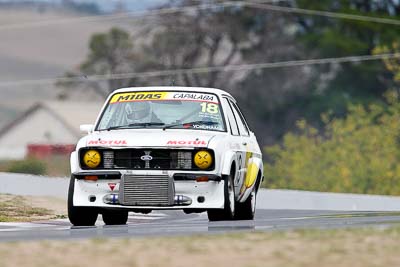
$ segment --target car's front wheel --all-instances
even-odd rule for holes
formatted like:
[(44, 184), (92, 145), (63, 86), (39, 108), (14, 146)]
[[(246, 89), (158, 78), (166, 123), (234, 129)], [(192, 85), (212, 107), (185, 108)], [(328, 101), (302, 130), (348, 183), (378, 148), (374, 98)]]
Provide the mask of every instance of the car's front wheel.
[(102, 213), (102, 217), (105, 224), (108, 225), (124, 225), (127, 223), (128, 217), (128, 211), (120, 211), (104, 210)]
[(256, 207), (256, 197), (257, 193), (256, 190), (256, 186), (254, 186), (252, 190), (252, 191), (244, 203), (237, 203), (236, 208), (235, 215), (235, 219), (238, 220), (253, 220), (255, 215)]
[(98, 214), (97, 210), (93, 208), (85, 207), (77, 207), (73, 205), (73, 199), (75, 182), (75, 178), (71, 177), (68, 194), (68, 199), (67, 203), (68, 209), (68, 217), (71, 223), (75, 226), (93, 226), (97, 220)]
[(213, 209), (207, 210), (207, 213), (209, 221), (211, 221), (232, 220), (234, 218), (235, 214), (235, 193), (234, 188), (233, 177), (234, 176), (230, 175), (224, 179), (224, 197), (225, 201), (224, 208), (222, 209)]

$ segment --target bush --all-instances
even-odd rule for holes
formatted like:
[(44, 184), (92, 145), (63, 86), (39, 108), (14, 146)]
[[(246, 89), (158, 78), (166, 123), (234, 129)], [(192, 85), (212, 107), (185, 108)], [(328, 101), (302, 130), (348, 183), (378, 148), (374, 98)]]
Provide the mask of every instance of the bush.
[(284, 137), (283, 144), (265, 148), (268, 161), (265, 165), (265, 179), (264, 186), (270, 188), (283, 188), (322, 191), (400, 195), (400, 102), (397, 93), (391, 92), (386, 94), (387, 104), (372, 104), (367, 107), (360, 105), (349, 105), (348, 114), (345, 118), (332, 118), (323, 114), (324, 127), (323, 134), (303, 121), (298, 122), (299, 134), (288, 133)]
[(42, 175), (46, 174), (46, 167), (45, 163), (39, 160), (31, 158), (23, 160), (17, 161), (12, 162), (6, 171), (8, 172), (19, 173), (24, 173), (38, 175)]

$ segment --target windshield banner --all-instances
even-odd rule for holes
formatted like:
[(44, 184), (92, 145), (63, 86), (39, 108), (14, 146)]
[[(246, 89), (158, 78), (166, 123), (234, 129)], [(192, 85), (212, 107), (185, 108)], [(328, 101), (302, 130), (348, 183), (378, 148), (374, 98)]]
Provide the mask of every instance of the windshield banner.
[(117, 103), (125, 102), (146, 101), (159, 101), (159, 100), (163, 101), (167, 100), (178, 101), (196, 101), (213, 103), (218, 104), (218, 99), (215, 95), (211, 94), (207, 94), (190, 92), (129, 92), (116, 94), (110, 99), (110, 104)]

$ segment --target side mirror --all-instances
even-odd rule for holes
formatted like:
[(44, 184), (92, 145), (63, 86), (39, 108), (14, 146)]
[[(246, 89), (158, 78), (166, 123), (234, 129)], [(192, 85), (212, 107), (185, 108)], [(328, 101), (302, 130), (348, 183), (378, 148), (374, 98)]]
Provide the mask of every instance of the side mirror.
[(80, 130), (81, 132), (88, 133), (88, 134), (92, 132), (94, 128), (94, 125), (92, 124), (82, 124), (84, 125), (80, 125)]

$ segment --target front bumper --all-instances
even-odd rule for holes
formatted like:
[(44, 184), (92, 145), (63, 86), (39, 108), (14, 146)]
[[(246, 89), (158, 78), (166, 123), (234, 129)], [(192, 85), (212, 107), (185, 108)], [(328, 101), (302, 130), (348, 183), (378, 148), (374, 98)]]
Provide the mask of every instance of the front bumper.
[[(173, 181), (175, 200), (173, 205), (165, 206), (133, 206), (121, 205), (118, 200), (120, 193), (120, 181), (115, 174), (120, 172), (83, 172), (72, 174), (75, 179), (75, 183), (73, 201), (74, 206), (79, 206), (103, 208), (123, 209), (134, 210), (154, 210), (177, 209), (219, 209), (224, 207), (224, 182), (218, 175), (210, 173), (205, 174), (211, 178), (207, 181), (197, 181), (192, 178), (201, 175), (200, 173), (186, 172), (158, 171), (121, 171), (121, 177), (126, 174), (133, 175), (157, 176), (161, 174), (166, 175), (172, 178), (175, 177)], [(84, 176), (94, 176), (98, 175), (99, 179), (97, 181), (85, 180)], [(183, 179), (186, 175), (187, 179)]]

